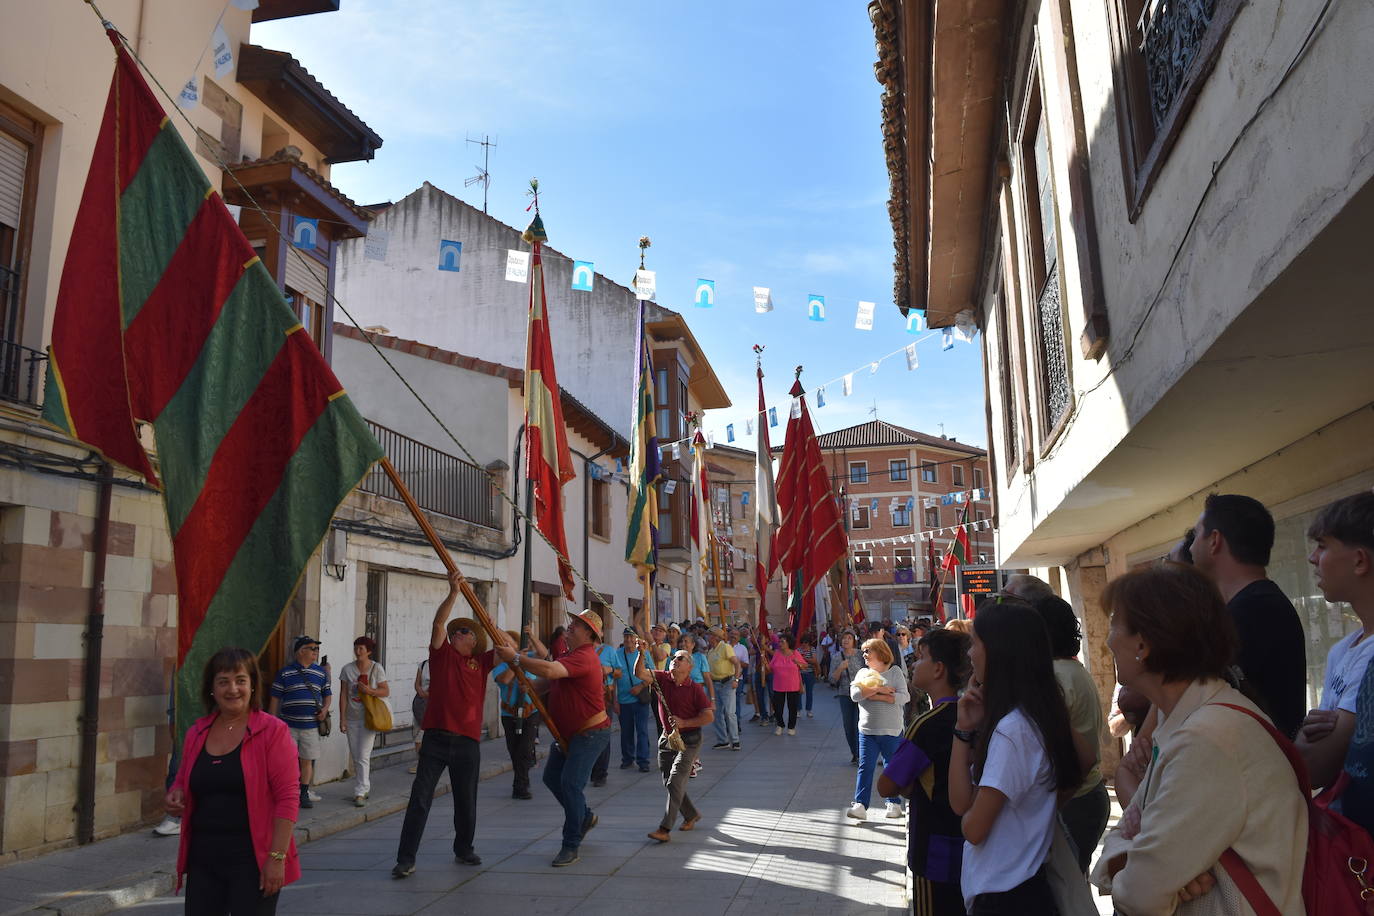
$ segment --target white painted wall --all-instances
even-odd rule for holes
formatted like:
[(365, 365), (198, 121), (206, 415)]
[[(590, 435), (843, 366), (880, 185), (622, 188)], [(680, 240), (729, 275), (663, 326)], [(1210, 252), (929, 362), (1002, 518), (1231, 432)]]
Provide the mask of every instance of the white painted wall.
[[(392, 334), (517, 368), (525, 365), (530, 285), (504, 280), (507, 250), (530, 250), (519, 238), (519, 232), (427, 183), (376, 218), (373, 226), (390, 234), (386, 261), (365, 259), (362, 239), (341, 243), (335, 292), (363, 326), (384, 325)], [(598, 274), (591, 294), (570, 290), (572, 260), (554, 249), (544, 247), (545, 284), (559, 384), (625, 436), (629, 432), (638, 304), (631, 291)], [(462, 241), (461, 271), (438, 271), (440, 240)], [(552, 240), (558, 240), (558, 226), (549, 226)]]

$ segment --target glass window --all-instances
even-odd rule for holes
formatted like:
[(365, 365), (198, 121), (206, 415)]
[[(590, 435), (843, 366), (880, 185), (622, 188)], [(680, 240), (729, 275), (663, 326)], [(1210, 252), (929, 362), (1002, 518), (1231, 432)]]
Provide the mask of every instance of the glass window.
[(849, 478), (851, 484), (863, 484), (868, 482), (868, 475), (867, 462), (851, 462), (849, 465)]
[(922, 482), (931, 483), (938, 483), (938, 477), (937, 466), (932, 462), (927, 461), (922, 463), (921, 474), (921, 478)]
[(911, 513), (907, 508), (905, 503), (900, 503), (893, 513), (893, 527), (907, 527), (911, 525)]
[(964, 468), (960, 465), (951, 465), (952, 485), (956, 487), (962, 487), (964, 484)]
[(984, 487), (982, 467), (975, 467), (972, 472), (973, 476), (973, 484), (974, 488), (980, 489)]
[(871, 572), (873, 568), (871, 551), (855, 551), (854, 556), (857, 571), (863, 573)]
[(871, 527), (870, 512), (868, 505), (856, 507), (852, 515), (851, 527), (854, 529), (867, 529)]
[(924, 524), (925, 528), (930, 529), (938, 528), (940, 526), (939, 519), (939, 511), (938, 507), (931, 507), (924, 510)]
[(894, 551), (894, 558), (895, 564), (898, 569), (908, 569), (912, 568), (914, 559), (912, 548), (896, 548)]
[(904, 459), (894, 459), (889, 461), (889, 480), (893, 482), (904, 482), (908, 480), (908, 462)]

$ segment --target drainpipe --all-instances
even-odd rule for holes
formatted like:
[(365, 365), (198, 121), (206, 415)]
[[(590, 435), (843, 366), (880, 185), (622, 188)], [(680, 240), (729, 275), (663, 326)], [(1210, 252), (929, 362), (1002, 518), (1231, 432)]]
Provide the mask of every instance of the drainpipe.
[[(590, 559), (590, 496), (591, 476), (590, 469), (594, 461), (610, 452), (614, 445), (600, 451), (589, 457), (570, 447), (569, 451), (576, 455), (584, 461), (584, 488), (583, 550), (584, 558), (583, 567), (589, 580), (591, 576)], [(583, 600), (582, 604), (584, 609), (590, 607), (591, 602), (589, 585), (583, 584)]]
[(93, 577), (85, 638), (86, 653), (83, 681), (82, 712), (80, 718), (81, 743), (76, 805), (77, 819), (76, 835), (78, 844), (85, 845), (93, 841), (96, 800), (97, 743), (99, 732), (99, 700), (102, 659), (106, 563), (109, 536), (112, 494), (112, 469), (108, 463), (102, 463), (99, 474), (99, 505), (95, 531)]

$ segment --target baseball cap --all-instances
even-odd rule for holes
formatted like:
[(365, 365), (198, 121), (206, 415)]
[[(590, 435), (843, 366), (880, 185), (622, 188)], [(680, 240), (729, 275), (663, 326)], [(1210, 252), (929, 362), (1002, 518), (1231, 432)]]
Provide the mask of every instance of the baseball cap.
[(636, 635), (636, 631), (632, 628), (627, 626), (622, 630), (622, 636), (627, 635)]
[(292, 652), (294, 653), (305, 647), (313, 645), (317, 646), (321, 644), (318, 640), (310, 636), (303, 635), (296, 638), (293, 644)]

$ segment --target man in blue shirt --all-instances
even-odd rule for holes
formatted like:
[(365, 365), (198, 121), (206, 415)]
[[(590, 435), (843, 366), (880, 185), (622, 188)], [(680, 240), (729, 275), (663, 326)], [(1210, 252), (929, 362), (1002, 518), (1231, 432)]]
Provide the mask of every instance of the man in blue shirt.
[(627, 769), (637, 763), (640, 772), (649, 773), (649, 742), (652, 720), (648, 685), (634, 674), (641, 652), (636, 648), (639, 641), (633, 629), (628, 627), (623, 630), (624, 643), (611, 654), (612, 677), (616, 686), (616, 699), (619, 709), (621, 769)]
[[(528, 774), (536, 761), (535, 744), (542, 719), (530, 696), (515, 680), (515, 673), (509, 663), (503, 662), (490, 672), (498, 685), (502, 728), (512, 763), (513, 780), (512, 799), (532, 800)], [(533, 635), (532, 626), (526, 626), (525, 631), (530, 643), (523, 653), (527, 658), (548, 659), (548, 653), (542, 643)], [(519, 635), (513, 631), (506, 631), (515, 646), (519, 644)], [(537, 682), (538, 678), (530, 675), (531, 682)]]
[[(606, 693), (606, 710), (609, 716), (614, 713), (616, 692), (611, 674), (612, 670), (612, 661), (615, 651), (614, 647), (605, 645), (598, 634), (594, 642), (597, 653), (602, 663), (603, 679), (603, 688)], [(594, 763), (591, 775), (591, 786), (602, 787), (606, 785), (609, 767), (610, 747), (609, 741)]]
[(319, 658), (320, 642), (304, 634), (296, 639), (293, 646), (294, 661), (279, 670), (270, 688), (271, 698), (269, 712), (284, 720), (297, 747), (300, 769), (300, 807), (313, 808), (309, 790), (313, 777), (313, 766), (320, 749), (319, 723), (327, 717), (332, 698), (329, 673), (315, 661)]

